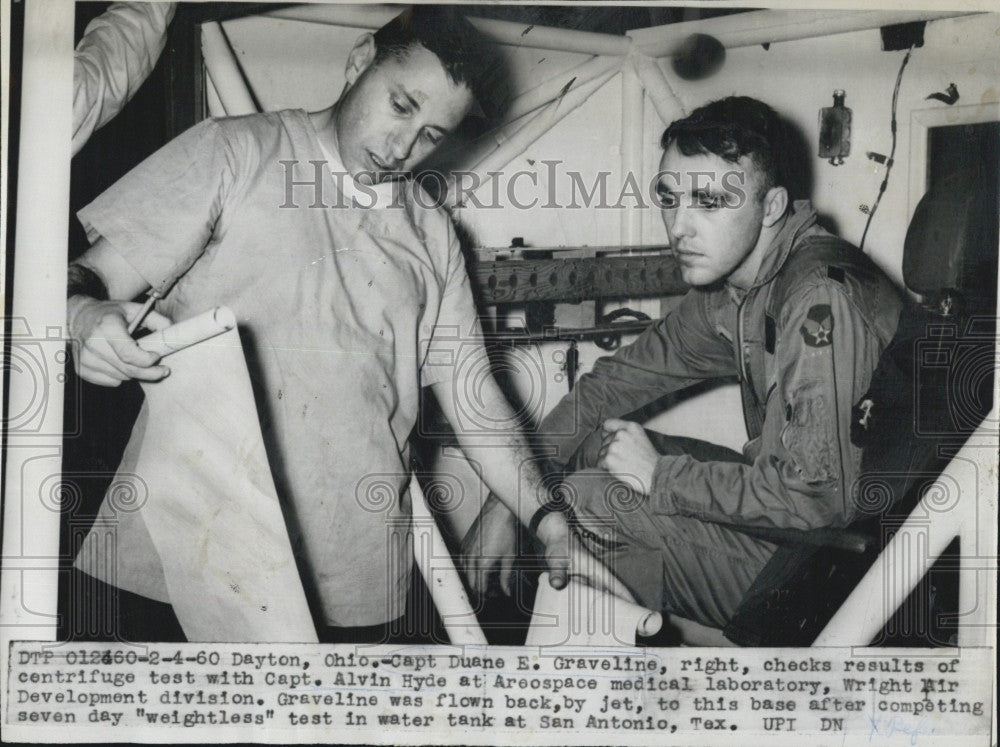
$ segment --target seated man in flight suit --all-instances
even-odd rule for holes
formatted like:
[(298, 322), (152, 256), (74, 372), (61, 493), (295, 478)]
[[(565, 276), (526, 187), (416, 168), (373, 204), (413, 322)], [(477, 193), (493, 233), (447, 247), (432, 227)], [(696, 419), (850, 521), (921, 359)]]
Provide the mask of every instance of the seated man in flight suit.
[[(799, 530), (847, 526), (859, 513), (851, 495), (862, 451), (850, 441), (852, 408), (865, 393), (882, 351), (895, 333), (902, 298), (888, 278), (856, 248), (823, 230), (809, 201), (790, 201), (789, 126), (765, 103), (746, 97), (731, 97), (705, 105), (665, 129), (657, 186), (663, 220), (684, 280), (692, 286), (676, 308), (613, 356), (600, 359), (539, 425), (541, 452), (558, 470), (570, 473), (564, 490), (576, 518), (586, 530), (607, 535), (602, 558), (644, 606), (723, 629), (777, 546), (771, 541)], [(627, 416), (666, 395), (702, 381), (738, 375), (750, 439), (741, 453), (702, 441), (649, 433)], [(490, 570), (511, 552), (515, 536), (513, 519), (501, 503), (488, 500), (465, 549), (480, 556), (472, 582), (481, 591)]]

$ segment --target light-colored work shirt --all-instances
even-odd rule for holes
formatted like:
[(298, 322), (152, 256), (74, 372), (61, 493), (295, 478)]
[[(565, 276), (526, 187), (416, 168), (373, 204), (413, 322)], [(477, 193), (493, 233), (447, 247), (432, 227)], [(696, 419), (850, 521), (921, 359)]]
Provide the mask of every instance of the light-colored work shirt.
[[(410, 552), (397, 541), (406, 532), (408, 508), (402, 499), (409, 475), (407, 440), (417, 421), (419, 386), (449, 379), (460, 356), (481, 353), (481, 334), (459, 245), (449, 219), (411, 182), (392, 182), (353, 192), (359, 208), (341, 196), (307, 113), (298, 110), (202, 122), (146, 160), (78, 214), (92, 241), (103, 236), (163, 298), (157, 308), (177, 322), (220, 304), (231, 307), (236, 315), (250, 370), (270, 464), (306, 585), (318, 595), (327, 625), (353, 626), (377, 624), (402, 615), (411, 564)], [(168, 602), (162, 578), (139, 512), (119, 515), (118, 570), (112, 584)], [(380, 207), (365, 209), (368, 193), (380, 193)], [(103, 579), (100, 568), (82, 568)]]

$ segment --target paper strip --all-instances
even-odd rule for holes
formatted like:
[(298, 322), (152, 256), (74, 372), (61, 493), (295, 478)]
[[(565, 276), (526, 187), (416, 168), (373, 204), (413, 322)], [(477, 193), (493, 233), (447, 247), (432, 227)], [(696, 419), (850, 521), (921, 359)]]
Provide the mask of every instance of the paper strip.
[(563, 589), (557, 591), (550, 586), (548, 573), (543, 573), (540, 577), (533, 613), (525, 645), (530, 646), (635, 646), (637, 633), (646, 636), (655, 634), (662, 627), (662, 615), (607, 593), (573, 580)]
[(172, 354), (170, 376), (159, 382), (143, 384), (148, 412), (135, 466), (130, 469), (146, 483), (149, 498), (140, 511), (160, 558), (171, 603), (189, 641), (250, 642), (317, 642), (317, 638), (268, 465), (245, 361), (236, 328)]

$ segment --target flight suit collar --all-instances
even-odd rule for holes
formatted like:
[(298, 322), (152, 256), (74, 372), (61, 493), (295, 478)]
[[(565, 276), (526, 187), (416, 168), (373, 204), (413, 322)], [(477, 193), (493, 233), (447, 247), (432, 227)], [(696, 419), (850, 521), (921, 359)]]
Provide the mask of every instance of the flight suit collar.
[(762, 262), (754, 282), (748, 289), (737, 289), (727, 284), (730, 294), (743, 298), (747, 292), (769, 283), (778, 274), (790, 255), (793, 247), (802, 235), (816, 227), (817, 214), (809, 200), (799, 200), (794, 202), (785, 220), (785, 224), (774, 239)]

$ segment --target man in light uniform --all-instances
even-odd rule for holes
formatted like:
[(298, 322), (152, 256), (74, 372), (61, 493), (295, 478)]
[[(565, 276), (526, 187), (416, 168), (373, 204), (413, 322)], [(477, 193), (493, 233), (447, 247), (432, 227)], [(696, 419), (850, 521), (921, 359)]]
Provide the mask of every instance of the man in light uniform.
[[(128, 378), (154, 382), (170, 374), (155, 356), (140, 350), (125, 332), (139, 306), (131, 301), (150, 288), (162, 297), (145, 325), (157, 329), (221, 304), (232, 308), (239, 322), (254, 385), (269, 460), (306, 583), (318, 599), (320, 640), (376, 640), (403, 614), (410, 570), (409, 556), (393, 562), (387, 524), (407, 514), (408, 439), (416, 420), (420, 385), (430, 384), (464, 447), (490, 446), (475, 452), (485, 480), (527, 524), (547, 497), (507, 404), (491, 377), (481, 382), (480, 401), (473, 406), (458, 371), (473, 375), (488, 363), (459, 245), (451, 222), (412, 181), (391, 178), (411, 170), (464, 118), (485, 78), (482, 43), (468, 23), (447, 10), (417, 6), (375, 33), (362, 36), (348, 55), (345, 91), (331, 108), (314, 114), (293, 110), (202, 122), (150, 157), (79, 214), (93, 245), (71, 268), (68, 321), (81, 377), (111, 387)], [(167, 603), (170, 596), (139, 512), (118, 516), (118, 568), (109, 571), (89, 562), (86, 543), (76, 566), (131, 593)], [(559, 584), (565, 583), (572, 551), (565, 518), (552, 512), (536, 522)], [(315, 162), (327, 162), (330, 172), (314, 170)], [(383, 502), (386, 483), (393, 499)]]

